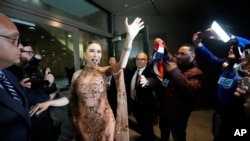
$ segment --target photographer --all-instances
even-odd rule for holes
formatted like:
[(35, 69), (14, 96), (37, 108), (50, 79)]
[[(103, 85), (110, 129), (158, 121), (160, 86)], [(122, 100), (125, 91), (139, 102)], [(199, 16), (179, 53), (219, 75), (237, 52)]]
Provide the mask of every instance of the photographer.
[[(41, 60), (41, 56), (37, 55), (38, 54), (35, 55), (32, 48), (29, 44), (28, 42), (22, 41), (21, 42), (22, 46), (23, 44), (23, 49), (21, 49), (21, 54), (20, 58), (21, 62), (9, 68), (9, 70), (13, 72), (17, 77), (20, 83), (24, 88), (25, 93), (28, 99), (29, 108), (31, 109), (32, 107), (38, 103), (45, 102), (51, 99), (50, 93), (55, 93), (57, 92), (57, 88), (55, 83), (54, 82), (54, 77), (47, 68), (45, 72), (44, 72), (39, 65), (39, 63)], [(33, 115), (31, 118), (32, 126), (32, 131), (31, 129), (32, 135), (32, 141), (51, 141), (55, 140), (55, 138), (53, 132), (53, 121), (50, 115), (50, 110), (48, 107), (48, 109), (38, 115), (38, 114)]]
[(234, 95), (237, 86), (237, 82), (239, 78), (245, 76), (240, 72), (235, 67), (239, 65), (244, 56), (241, 56), (242, 52), (245, 48), (245, 45), (250, 42), (244, 38), (238, 37), (234, 37), (227, 42), (228, 50), (228, 58), (220, 58), (216, 56), (204, 46), (201, 42), (203, 38), (199, 38), (200, 32), (196, 32), (193, 36), (192, 40), (196, 47), (196, 52), (197, 60), (199, 59), (206, 64), (207, 69), (214, 69), (210, 71), (217, 71), (219, 79), (218, 80), (217, 100), (218, 104), (216, 106), (215, 112), (213, 117), (212, 126), (214, 141), (229, 140), (250, 140), (250, 135), (249, 133), (243, 137), (234, 137), (235, 129), (246, 129), (250, 132), (250, 119), (246, 115), (244, 111), (243, 103), (243, 99)]

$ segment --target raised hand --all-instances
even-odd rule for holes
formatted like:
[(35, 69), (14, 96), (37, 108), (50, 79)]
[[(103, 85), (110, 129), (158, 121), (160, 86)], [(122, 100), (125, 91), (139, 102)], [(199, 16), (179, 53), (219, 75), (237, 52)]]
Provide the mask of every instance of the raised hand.
[(200, 44), (202, 40), (203, 39), (201, 39), (197, 36), (202, 33), (201, 32), (197, 32), (195, 33), (194, 33), (192, 38), (193, 44), (196, 46), (194, 47), (198, 47), (198, 44)]
[(134, 21), (130, 24), (128, 24), (128, 19), (126, 16), (125, 21), (125, 26), (127, 34), (129, 34), (129, 37), (132, 39), (136, 38), (135, 37), (142, 28), (144, 28), (144, 23), (141, 18), (138, 17), (134, 19)]
[(132, 48), (133, 41), (136, 36), (143, 27), (144, 29), (144, 22), (140, 19), (142, 18), (138, 18), (138, 17), (134, 19), (134, 21), (130, 24), (128, 24), (128, 19), (126, 16), (125, 21), (125, 26), (127, 34), (126, 37), (123, 48), (123, 51), (122, 51), (119, 63), (116, 65), (120, 67), (115, 68), (117, 69), (113, 69), (114, 71), (112, 72), (116, 72), (121, 68), (125, 68), (127, 64), (130, 53), (130, 52)]
[(139, 81), (142, 87), (144, 87), (148, 85), (149, 85), (149, 81), (147, 79), (144, 75), (140, 75), (139, 78), (140, 81)]

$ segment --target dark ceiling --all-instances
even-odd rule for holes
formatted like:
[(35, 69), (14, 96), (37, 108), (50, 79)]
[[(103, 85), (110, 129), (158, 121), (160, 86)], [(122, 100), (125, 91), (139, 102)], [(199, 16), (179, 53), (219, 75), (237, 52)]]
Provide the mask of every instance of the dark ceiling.
[[(115, 16), (146, 16), (174, 18), (179, 18), (183, 19), (183, 22), (187, 21), (192, 25), (197, 26), (197, 29), (204, 29), (198, 26), (200, 25), (205, 25), (205, 27), (211, 24), (211, 21), (216, 20), (230, 31), (233, 27), (235, 31), (245, 34), (246, 33), (250, 33), (250, 29), (247, 28), (250, 23), (249, 21), (250, 17), (248, 10), (248, 0), (227, 1), (229, 0), (75, 0), (71, 1), (67, 0), (60, 0), (60, 4), (55, 0), (40, 0), (40, 2), (44, 4), (66, 12), (79, 17), (84, 17), (93, 13), (97, 10), (95, 6), (90, 6), (89, 2), (93, 3), (102, 8), (110, 12)], [(190, 25), (187, 25), (188, 28)]]
[(226, 12), (240, 12), (237, 10), (244, 10), (245, 4), (247, 4), (247, 1), (241, 0), (236, 1), (216, 0), (90, 0), (92, 1), (115, 15), (119, 16), (123, 15), (144, 16), (189, 16), (202, 15), (213, 14), (215, 13), (220, 14)]
[(248, 2), (245, 0), (230, 1), (226, 0), (89, 0), (110, 12), (116, 16), (148, 16), (171, 17), (176, 17), (183, 18), (185, 23), (185, 20), (193, 20), (193, 24), (194, 23), (200, 24), (200, 21), (206, 22), (207, 21), (211, 21), (211, 19), (218, 19), (225, 26), (230, 30), (233, 26), (235, 31), (242, 33), (244, 35), (250, 33), (250, 28), (246, 28), (249, 26), (250, 12), (248, 12)]

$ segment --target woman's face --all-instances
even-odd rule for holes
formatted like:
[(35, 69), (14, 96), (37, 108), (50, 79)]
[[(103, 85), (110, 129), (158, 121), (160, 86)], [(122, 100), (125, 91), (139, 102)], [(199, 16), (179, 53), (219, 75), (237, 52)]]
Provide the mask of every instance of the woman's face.
[(88, 65), (93, 66), (97, 66), (99, 64), (102, 54), (101, 46), (100, 45), (96, 43), (94, 43), (90, 44), (87, 48), (85, 58), (86, 56), (87, 63)]

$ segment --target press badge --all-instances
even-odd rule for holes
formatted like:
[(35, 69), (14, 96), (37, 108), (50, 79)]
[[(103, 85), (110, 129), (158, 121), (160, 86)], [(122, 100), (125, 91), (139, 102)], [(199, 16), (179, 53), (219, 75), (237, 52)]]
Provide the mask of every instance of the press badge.
[(169, 80), (165, 79), (162, 81), (162, 85), (165, 87), (167, 87), (169, 83)]
[(220, 77), (218, 83), (218, 84), (226, 86), (231, 86), (233, 82), (233, 79), (229, 79), (224, 77)]

